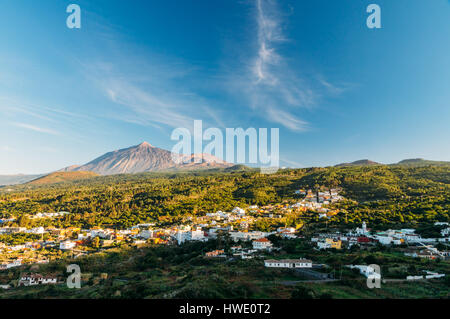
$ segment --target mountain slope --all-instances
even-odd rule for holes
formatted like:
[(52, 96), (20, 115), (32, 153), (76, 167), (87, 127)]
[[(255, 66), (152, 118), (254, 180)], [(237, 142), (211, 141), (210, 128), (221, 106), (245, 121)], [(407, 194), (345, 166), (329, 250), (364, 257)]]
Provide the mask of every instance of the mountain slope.
[(354, 166), (364, 166), (381, 165), (385, 165), (383, 164), (366, 159), (363, 160), (360, 160), (349, 163), (343, 163), (335, 165), (337, 167)]
[(439, 161), (427, 160), (421, 158), (417, 158), (415, 159), (406, 159), (399, 162), (395, 164), (391, 164), (394, 165), (413, 166), (415, 167), (419, 166), (438, 165), (446, 165), (450, 164), (450, 162), (443, 161)]
[(92, 178), (100, 175), (93, 172), (81, 171), (79, 172), (55, 172), (45, 176), (35, 179), (27, 184), (34, 185), (38, 185), (53, 184), (67, 182), (71, 181), (75, 181)]
[[(104, 175), (109, 175), (129, 173), (135, 173), (156, 171), (173, 170), (213, 168), (223, 168), (232, 166), (232, 164), (227, 163), (209, 154), (194, 154), (186, 156), (176, 155), (169, 151), (155, 147), (146, 142), (141, 143), (141, 144), (107, 153), (82, 166), (73, 166), (62, 169), (64, 171), (89, 171)], [(174, 162), (172, 158), (183, 160), (181, 164)], [(202, 160), (199, 164), (194, 161), (200, 159)]]

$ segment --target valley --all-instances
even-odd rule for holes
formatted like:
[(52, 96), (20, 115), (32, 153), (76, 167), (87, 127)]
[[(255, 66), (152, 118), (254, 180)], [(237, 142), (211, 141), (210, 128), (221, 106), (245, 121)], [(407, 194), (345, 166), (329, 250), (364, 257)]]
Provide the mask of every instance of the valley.
[[(3, 270), (0, 270), (0, 285), (10, 288), (0, 291), (0, 297), (24, 296), (41, 298), (55, 292), (64, 297), (108, 297), (205, 298), (235, 297), (240, 298), (292, 298), (296, 296), (338, 298), (370, 296), (378, 298), (421, 297), (420, 289), (432, 296), (448, 296), (449, 291), (445, 287), (450, 270), (447, 258), (450, 196), (450, 165), (406, 166), (371, 165), (279, 170), (276, 174), (261, 174), (259, 170), (242, 167), (180, 172), (155, 172), (101, 176), (61, 181), (52, 179), (47, 183), (29, 183), (0, 190), (0, 241)], [(315, 271), (331, 274), (335, 280), (314, 283), (290, 269), (275, 269), (264, 267), (265, 260), (308, 258), (315, 265), (325, 265)], [(386, 280), (381, 290), (366, 291), (364, 276), (346, 267), (355, 264), (379, 263)], [(83, 270), (82, 289), (76, 291), (65, 288), (65, 266), (76, 263)], [(26, 273), (54, 276), (59, 285), (33, 285), (19, 288), (19, 276)], [(406, 276), (424, 276), (429, 271), (445, 278), (407, 282)], [(204, 275), (213, 273), (221, 285), (204, 285)], [(439, 287), (439, 294), (431, 293), (432, 287)], [(296, 282), (286, 286), (283, 282)]]

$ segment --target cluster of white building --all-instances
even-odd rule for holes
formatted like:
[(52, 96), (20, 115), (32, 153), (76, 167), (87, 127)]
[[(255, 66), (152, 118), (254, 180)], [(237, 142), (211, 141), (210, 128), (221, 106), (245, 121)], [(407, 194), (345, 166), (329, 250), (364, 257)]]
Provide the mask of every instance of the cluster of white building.
[[(347, 267), (353, 269), (358, 269), (360, 273), (361, 274), (368, 278), (377, 279), (381, 279), (381, 273), (379, 273), (370, 265), (349, 265), (345, 267)], [(431, 279), (435, 279), (445, 277), (445, 274), (441, 274), (434, 272), (429, 271), (425, 271), (426, 275), (407, 276), (405, 280), (414, 280)]]
[(304, 190), (299, 190), (295, 191), (295, 194), (301, 195), (305, 195), (305, 201), (312, 203), (318, 203), (326, 205), (342, 200), (343, 198), (339, 193), (339, 189), (332, 189), (329, 191), (322, 191), (314, 192), (311, 190), (306, 191)]
[(30, 229), (28, 229), (25, 227), (1, 227), (0, 229), (0, 233), (1, 235), (8, 234), (22, 233), (37, 234), (42, 234), (46, 233), (45, 229), (42, 227), (38, 227)]
[[(385, 231), (374, 233), (374, 234), (368, 230), (364, 221), (362, 227), (358, 228), (354, 231), (349, 233), (349, 235), (365, 236), (369, 238), (373, 239), (384, 245), (399, 245), (405, 243), (413, 244), (422, 243), (450, 242), (450, 237), (438, 238), (424, 238), (419, 235), (415, 233), (415, 229), (406, 229), (394, 230), (390, 229)], [(442, 232), (443, 236), (448, 236), (448, 232), (446, 228)], [(441, 224), (440, 222), (435, 224)]]
[(218, 219), (222, 219), (226, 220), (231, 221), (237, 220), (245, 216), (246, 214), (244, 209), (237, 207), (236, 207), (230, 212), (228, 212), (218, 211), (214, 213), (207, 213), (206, 216), (209, 217)]
[(424, 271), (428, 274), (425, 275), (409, 276), (408, 275), (406, 279), (409, 280), (416, 280), (429, 279), (433, 279), (442, 278), (446, 276), (445, 274), (441, 274), (434, 272), (428, 271)]
[(22, 265), (22, 261), (20, 259), (16, 259), (16, 260), (9, 262), (0, 264), (0, 270), (4, 270), (12, 268), (19, 267)]
[(200, 228), (195, 228), (197, 229), (180, 230), (177, 232), (175, 236), (178, 244), (182, 244), (187, 241), (204, 241), (208, 239), (205, 236), (205, 232)]
[(29, 215), (30, 218), (34, 219), (47, 218), (51, 218), (62, 217), (62, 216), (70, 214), (69, 212), (61, 211), (62, 212), (46, 213), (38, 213), (33, 215)]

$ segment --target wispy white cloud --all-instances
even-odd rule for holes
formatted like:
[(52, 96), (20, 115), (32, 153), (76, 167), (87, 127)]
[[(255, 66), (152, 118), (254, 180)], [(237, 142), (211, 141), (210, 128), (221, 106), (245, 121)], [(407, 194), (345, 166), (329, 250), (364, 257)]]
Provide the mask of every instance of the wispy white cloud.
[(42, 133), (50, 134), (55, 135), (60, 135), (60, 133), (54, 130), (37, 126), (25, 123), (11, 123), (14, 125), (18, 127), (37, 132)]
[(192, 87), (193, 78), (197, 78), (196, 67), (185, 63), (149, 53), (142, 59), (137, 53), (134, 57), (122, 55), (119, 49), (112, 61), (93, 63), (82, 63), (86, 78), (97, 86), (105, 97), (116, 106), (114, 110), (110, 110), (106, 116), (130, 123), (155, 127), (160, 129), (181, 127), (192, 128), (195, 119), (202, 119), (206, 125), (223, 125), (219, 115), (207, 99), (197, 94)]
[(254, 0), (254, 13), (252, 17), (256, 26), (250, 33), (249, 37), (254, 40), (248, 51), (254, 54), (247, 54), (231, 74), (226, 84), (231, 93), (239, 96), (241, 100), (246, 102), (255, 115), (293, 131), (298, 132), (308, 130), (314, 126), (301, 117), (301, 110), (312, 109), (318, 105), (324, 97), (340, 95), (350, 87), (346, 85), (337, 85), (328, 80), (324, 76), (318, 77), (307, 77), (297, 65), (301, 64), (290, 56), (288, 46), (294, 41), (285, 35), (286, 15), (278, 7), (283, 4), (274, 0)]
[(99, 128), (95, 123), (96, 119), (82, 112), (73, 112), (60, 108), (46, 105), (39, 102), (35, 103), (30, 102), (25, 98), (12, 97), (4, 95), (0, 97), (0, 110), (2, 114), (1, 120), (5, 123), (31, 131), (48, 134), (64, 136), (65, 139), (85, 142), (88, 138), (85, 134), (87, 129)]
[(109, 99), (113, 102), (126, 107), (130, 111), (124, 116), (127, 120), (144, 125), (161, 124), (171, 127), (191, 127), (194, 119), (186, 114), (190, 107), (184, 101), (177, 101), (168, 97), (157, 96), (140, 88), (124, 79), (116, 79), (110, 78), (102, 83), (104, 91)]
[(72, 122), (77, 123), (80, 121), (86, 122), (87, 121), (93, 121), (93, 118), (80, 112), (72, 112), (59, 108), (47, 106), (42, 104), (32, 103), (24, 99), (18, 98), (13, 98), (6, 96), (0, 96), (0, 110), (6, 115), (14, 117), (27, 117), (54, 123), (63, 123)]
[(316, 77), (320, 85), (324, 87), (329, 94), (336, 96), (336, 95), (340, 95), (347, 91), (355, 86), (354, 84), (347, 83), (333, 84), (322, 75), (319, 75)]
[(236, 69), (240, 70), (234, 72), (228, 82), (232, 92), (238, 92), (254, 113), (270, 122), (276, 123), (293, 131), (303, 131), (307, 129), (307, 122), (297, 115), (300, 108), (310, 108), (316, 101), (318, 96), (305, 80), (301, 78), (298, 71), (289, 63), (289, 59), (283, 55), (282, 46), (291, 42), (284, 34), (282, 16), (275, 1), (267, 0), (255, 0), (254, 17), (256, 27), (253, 33), (254, 40), (253, 52), (244, 63), (244, 68), (249, 72), (242, 74), (242, 66)]
[(275, 15), (269, 16), (266, 12), (265, 2), (262, 0), (256, 0), (257, 20), (257, 24), (258, 50), (253, 67), (253, 72), (257, 82), (265, 81), (267, 83), (274, 85), (279, 83), (278, 78), (270, 70), (270, 65), (275, 65), (280, 62), (281, 58), (277, 53), (274, 46), (277, 42), (281, 42), (285, 40), (282, 34), (281, 28), (278, 19)]
[[(250, 107), (251, 113), (293, 131), (305, 131), (311, 126), (300, 116), (300, 110), (314, 106), (320, 97), (309, 81), (305, 80), (283, 51), (283, 45), (291, 43), (284, 33), (284, 18), (275, 0), (254, 0), (253, 18), (256, 25), (251, 34), (251, 50), (245, 50), (253, 53), (247, 56), (243, 65), (228, 65), (225, 74), (211, 74), (210, 70), (202, 74), (202, 67), (170, 56), (163, 56), (132, 44), (131, 46), (125, 45), (125, 39), (111, 27), (106, 28), (108, 35), (105, 40), (110, 51), (107, 57), (92, 59), (87, 63), (79, 61), (87, 78), (101, 89), (102, 94), (113, 104), (111, 109), (105, 111), (103, 116), (131, 123), (159, 128), (191, 127), (194, 119), (202, 119), (206, 125), (224, 127), (233, 120), (239, 122), (246, 118), (247, 114), (227, 114), (226, 103), (245, 103)], [(323, 80), (322, 89), (335, 92), (339, 90), (328, 81)], [(221, 101), (216, 101), (209, 96), (222, 95)], [(248, 45), (239, 45), (240, 50)], [(224, 88), (228, 90), (229, 96), (224, 92)]]
[(293, 131), (304, 131), (308, 129), (308, 123), (296, 117), (290, 113), (273, 107), (267, 107), (267, 116), (274, 122), (280, 124)]

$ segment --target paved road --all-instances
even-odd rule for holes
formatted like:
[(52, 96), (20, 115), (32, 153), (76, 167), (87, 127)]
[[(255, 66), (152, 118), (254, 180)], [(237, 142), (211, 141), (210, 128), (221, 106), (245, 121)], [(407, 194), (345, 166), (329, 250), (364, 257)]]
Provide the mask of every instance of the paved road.
[(339, 279), (326, 279), (322, 280), (309, 280), (291, 281), (285, 281), (279, 282), (280, 284), (288, 286), (293, 286), (299, 283), (323, 283), (339, 281)]

